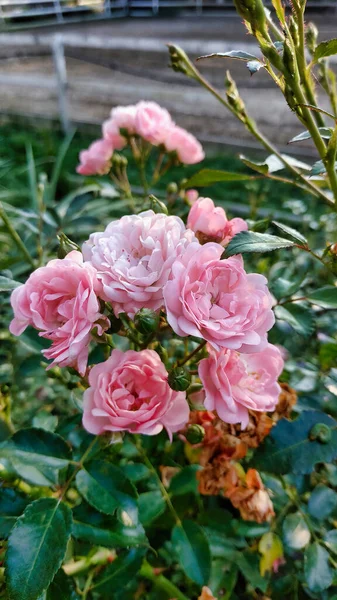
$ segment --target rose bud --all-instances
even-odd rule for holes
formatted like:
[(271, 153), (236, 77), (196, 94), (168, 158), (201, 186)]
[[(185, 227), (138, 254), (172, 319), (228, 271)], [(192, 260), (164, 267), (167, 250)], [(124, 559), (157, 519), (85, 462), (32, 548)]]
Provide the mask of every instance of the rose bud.
[(202, 442), (205, 436), (205, 428), (198, 424), (192, 424), (190, 425), (189, 425), (185, 434), (186, 440), (191, 444), (198, 444)]
[(189, 386), (191, 382), (191, 376), (189, 372), (183, 366), (179, 366), (174, 368), (169, 372), (168, 381), (169, 385), (173, 390), (178, 391), (186, 391)]
[(148, 335), (154, 332), (158, 329), (160, 317), (158, 313), (148, 308), (142, 308), (135, 316), (135, 325), (137, 329), (140, 333), (144, 335)]

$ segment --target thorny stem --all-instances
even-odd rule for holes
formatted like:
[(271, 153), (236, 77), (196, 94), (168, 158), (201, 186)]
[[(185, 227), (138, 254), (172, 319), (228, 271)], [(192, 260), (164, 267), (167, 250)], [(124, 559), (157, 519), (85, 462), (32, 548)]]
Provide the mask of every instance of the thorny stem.
[[(312, 194), (319, 197), (331, 207), (335, 204), (330, 198), (303, 175), (297, 168), (290, 164), (287, 160), (259, 130), (252, 119), (248, 119), (246, 123), (245, 122), (247, 128), (261, 144), (264, 148), (273, 154), (291, 171), (293, 175), (304, 183), (306, 188), (310, 190)], [(219, 92), (205, 79), (202, 76), (198, 70), (193, 66), (193, 70), (196, 79), (200, 82), (203, 87), (209, 91), (235, 116), (239, 118), (234, 108), (232, 108)], [(297, 185), (296, 180), (293, 185)]]
[(27, 248), (18, 234), (14, 228), (1, 202), (0, 205), (0, 217), (3, 221), (6, 228), (8, 232), (17, 246), (25, 257), (34, 270), (35, 268), (35, 263), (29, 252)]

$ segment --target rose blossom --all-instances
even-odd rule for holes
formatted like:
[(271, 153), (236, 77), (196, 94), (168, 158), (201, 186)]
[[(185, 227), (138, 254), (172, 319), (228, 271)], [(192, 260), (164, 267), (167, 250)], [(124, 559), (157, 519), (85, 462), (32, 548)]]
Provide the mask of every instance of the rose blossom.
[(108, 173), (111, 167), (111, 160), (113, 153), (113, 146), (109, 140), (101, 139), (92, 143), (87, 150), (81, 151), (79, 155), (80, 163), (76, 170), (79, 174), (86, 175), (102, 175)]
[(103, 123), (102, 129), (104, 139), (109, 140), (117, 151), (125, 147), (127, 141), (125, 137), (120, 133), (120, 129), (126, 129), (130, 135), (135, 133), (135, 127), (136, 105), (128, 105), (126, 106), (119, 106), (111, 110), (111, 118)]
[(204, 158), (204, 152), (202, 147), (198, 140), (194, 136), (184, 129), (176, 125), (171, 131), (165, 140), (165, 146), (168, 152), (176, 152), (181, 163), (188, 164), (195, 164), (201, 162)]
[(39, 335), (52, 341), (51, 347), (43, 352), (45, 358), (54, 360), (52, 365), (71, 366), (77, 369), (82, 376), (86, 369), (91, 330), (96, 326), (100, 335), (109, 325), (109, 321), (100, 313), (99, 302), (96, 294), (100, 291), (100, 284), (97, 279), (95, 269), (89, 264), (83, 263), (82, 253), (73, 250), (63, 259), (51, 260), (46, 266), (38, 268), (31, 274), (26, 283), (17, 288), (12, 292), (11, 301), (15, 316), (10, 325), (11, 333), (18, 336), (30, 325), (39, 330)]
[(101, 434), (108, 431), (125, 431), (150, 435), (157, 435), (164, 427), (172, 439), (172, 433), (181, 429), (189, 419), (189, 409), (184, 392), (176, 392), (169, 387), (167, 379), (168, 374), (156, 351), (146, 349), (138, 352), (131, 350), (124, 352), (117, 350), (113, 350), (109, 359), (103, 363), (95, 365), (91, 370), (89, 376), (90, 387), (84, 392), (84, 404), (83, 425), (91, 434)]
[(199, 194), (197, 190), (195, 189), (190, 189), (185, 191), (185, 198), (187, 202), (190, 206), (193, 206), (197, 201), (199, 197)]
[(174, 126), (172, 119), (168, 111), (154, 102), (141, 101), (136, 105), (135, 128), (137, 134), (147, 141), (156, 146), (165, 142), (168, 134)]
[(233, 236), (240, 232), (248, 229), (247, 223), (242, 218), (235, 218), (231, 220), (227, 219), (226, 213), (222, 207), (215, 207), (214, 202), (209, 198), (204, 198), (200, 197), (193, 205), (189, 213), (187, 223), (187, 227), (193, 230), (199, 239), (204, 237), (212, 238), (212, 241), (216, 241), (225, 246)]
[(150, 209), (137, 215), (125, 216), (118, 220), (111, 222), (103, 233), (93, 233), (83, 247), (83, 252), (85, 259), (90, 261), (97, 270), (99, 278), (103, 285), (103, 299), (111, 303), (116, 315), (125, 311), (131, 318), (143, 307), (157, 310), (163, 306), (163, 288), (170, 276), (172, 264), (177, 256), (181, 254), (189, 243), (195, 240), (193, 233), (185, 229), (185, 225), (180, 218), (163, 214), (156, 214)]
[(272, 298), (268, 290), (266, 277), (258, 274), (246, 274), (241, 257), (232, 257), (224, 260), (220, 259), (223, 249), (221, 245), (214, 243), (199, 244), (191, 242), (182, 255), (177, 257), (173, 265), (170, 279), (163, 290), (168, 322), (178, 336), (190, 335), (204, 338), (216, 349), (222, 347), (249, 352), (258, 352), (267, 345), (267, 331), (274, 325), (274, 315), (271, 308)]
[(199, 366), (199, 375), (205, 390), (205, 398), (204, 405), (207, 410), (216, 410), (217, 414), (224, 422), (233, 424), (240, 423), (242, 428), (246, 428), (249, 421), (249, 410), (266, 412), (274, 410), (277, 404), (281, 389), (278, 383), (278, 379), (283, 369), (284, 364), (279, 348), (269, 343), (266, 348), (259, 353), (249, 354), (243, 354), (227, 349), (217, 352), (209, 347), (209, 357), (200, 361)]

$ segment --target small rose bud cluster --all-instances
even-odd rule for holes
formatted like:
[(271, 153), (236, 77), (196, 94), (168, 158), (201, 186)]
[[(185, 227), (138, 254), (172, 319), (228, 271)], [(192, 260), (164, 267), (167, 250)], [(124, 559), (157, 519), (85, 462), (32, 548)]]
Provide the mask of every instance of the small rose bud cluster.
[[(265, 277), (256, 273), (247, 273), (241, 256), (222, 259), (223, 247), (238, 232), (248, 228), (242, 219), (228, 220), (223, 208), (216, 208), (210, 198), (195, 198), (186, 225), (179, 217), (162, 212), (160, 202), (151, 196), (155, 209), (124, 216), (109, 223), (104, 231), (93, 232), (79, 251), (66, 236), (61, 237), (63, 258), (54, 260), (34, 271), (25, 284), (14, 290), (11, 298), (14, 314), (10, 329), (14, 335), (19, 335), (30, 325), (39, 331), (39, 335), (51, 341), (50, 347), (42, 353), (52, 363), (48, 366), (73, 367), (88, 380), (89, 386), (84, 395), (84, 427), (93, 434), (122, 431), (155, 435), (165, 428), (169, 436), (185, 427), (190, 415), (187, 397), (196, 385), (202, 393), (202, 401), (206, 411), (216, 411), (217, 417), (227, 424), (241, 424), (242, 430), (250, 425), (250, 411), (263, 413), (275, 409), (280, 391), (278, 379), (283, 367), (283, 359), (278, 348), (268, 343), (267, 335), (274, 323), (272, 300)], [(93, 144), (84, 158), (83, 167), (103, 174), (107, 171), (112, 149), (122, 149), (133, 136), (177, 154), (181, 162), (196, 162), (203, 157), (202, 150), (192, 136), (174, 124), (168, 112), (152, 102), (141, 102), (134, 106), (118, 107), (103, 127), (104, 140)], [(103, 343), (109, 353), (111, 333), (129, 338), (134, 346), (124, 352), (114, 348), (105, 362), (87, 368), (90, 343)], [(200, 338), (203, 358), (195, 346), (191, 356), (196, 367), (191, 370), (191, 360), (182, 340), (176, 338)], [(168, 344), (178, 343), (184, 349), (181, 361), (165, 349), (165, 339)], [(188, 437), (195, 440), (203, 438), (203, 427), (189, 431)]]
[(168, 111), (154, 102), (140, 101), (136, 105), (120, 106), (112, 109), (110, 118), (103, 123), (102, 130), (102, 139), (95, 141), (88, 149), (80, 153), (80, 163), (77, 169), (78, 173), (84, 175), (101, 175), (109, 173), (112, 165), (112, 158), (114, 151), (123, 149), (129, 142), (137, 155), (141, 155), (142, 149), (137, 147), (137, 141), (142, 140), (155, 147), (159, 147), (161, 151), (175, 157), (178, 162), (185, 164), (196, 164), (204, 159), (204, 152), (201, 145), (195, 137), (187, 131), (174, 123)]

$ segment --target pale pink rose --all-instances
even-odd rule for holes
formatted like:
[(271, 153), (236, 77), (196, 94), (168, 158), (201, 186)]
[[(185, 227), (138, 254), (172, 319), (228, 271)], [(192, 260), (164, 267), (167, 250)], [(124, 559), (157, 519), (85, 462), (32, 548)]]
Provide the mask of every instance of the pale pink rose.
[(232, 257), (224, 260), (220, 259), (223, 249), (220, 244), (210, 242), (203, 245), (196, 243), (189, 244), (182, 255), (173, 262), (171, 278), (163, 289), (168, 321), (177, 335), (182, 336), (192, 335), (206, 339), (216, 350), (222, 347), (247, 352), (258, 352), (267, 345), (267, 331), (274, 325), (274, 315), (272, 309), (272, 298), (268, 290), (266, 277), (258, 274), (246, 274), (241, 257)]
[(109, 140), (116, 150), (121, 150), (127, 144), (127, 140), (120, 132), (121, 128), (127, 130), (130, 135), (135, 134), (135, 127), (136, 105), (128, 105), (126, 106), (119, 106), (111, 110), (111, 118), (103, 123), (102, 129), (104, 139)]
[(247, 224), (242, 218), (235, 218), (228, 221), (226, 213), (222, 207), (215, 207), (214, 202), (209, 198), (200, 197), (193, 205), (189, 213), (187, 223), (187, 227), (193, 230), (199, 239), (206, 237), (225, 245), (229, 242), (236, 233), (249, 229)]
[(200, 162), (204, 159), (205, 155), (202, 147), (198, 140), (194, 136), (184, 129), (176, 125), (171, 131), (165, 140), (165, 146), (168, 152), (176, 152), (177, 155), (180, 162), (186, 164), (195, 164)]
[(168, 134), (174, 126), (172, 119), (168, 111), (154, 102), (141, 101), (136, 106), (135, 129), (137, 134), (147, 141), (156, 146), (165, 142)]
[(283, 369), (284, 364), (279, 348), (269, 343), (266, 348), (259, 353), (245, 354), (226, 349), (217, 353), (209, 346), (209, 357), (200, 361), (198, 371), (205, 390), (205, 398), (204, 405), (207, 410), (216, 410), (217, 414), (224, 422), (233, 424), (240, 423), (242, 428), (246, 428), (249, 421), (249, 410), (266, 412), (275, 410), (281, 389), (278, 383), (278, 379)]
[(86, 175), (103, 175), (108, 173), (111, 167), (111, 160), (113, 153), (113, 147), (110, 141), (102, 139), (92, 143), (87, 150), (81, 151), (79, 155), (80, 163), (76, 170), (79, 174)]
[(80, 374), (84, 375), (86, 369), (91, 330), (96, 327), (100, 336), (105, 329), (109, 327), (109, 320), (101, 314), (97, 295), (102, 287), (96, 277), (96, 272), (92, 265), (84, 263), (82, 255), (79, 251), (72, 251), (63, 259), (52, 260), (45, 266), (39, 268), (32, 273), (25, 284), (12, 291), (11, 302), (15, 314), (10, 326), (11, 333), (18, 336), (30, 325), (40, 331), (40, 336), (52, 341), (51, 347), (43, 352), (44, 356), (54, 361), (48, 368), (57, 364), (61, 366), (71, 366), (77, 369)]
[(95, 365), (91, 370), (89, 376), (89, 387), (84, 394), (84, 404), (83, 425), (91, 433), (96, 435), (111, 431), (127, 431), (141, 434), (156, 435), (165, 427), (171, 439), (173, 433), (181, 429), (189, 419), (189, 409), (185, 393), (172, 390), (167, 382), (168, 374), (156, 351), (146, 349), (139, 352), (131, 350), (124, 352), (117, 350), (113, 350), (109, 359), (103, 363)]
[(199, 197), (199, 194), (197, 190), (195, 189), (190, 189), (185, 192), (185, 197), (189, 205), (192, 206), (196, 203)]
[(112, 221), (103, 233), (93, 233), (83, 247), (83, 252), (85, 259), (91, 262), (98, 272), (98, 277), (102, 281), (103, 289), (102, 298), (111, 303), (116, 315), (124, 311), (132, 318), (142, 307), (158, 310), (163, 306), (163, 288), (170, 276), (172, 264), (177, 256), (184, 252), (189, 243), (196, 240), (192, 231), (186, 229), (184, 224), (180, 218), (163, 214), (156, 214), (150, 210), (136, 215), (124, 216), (120, 220)]

